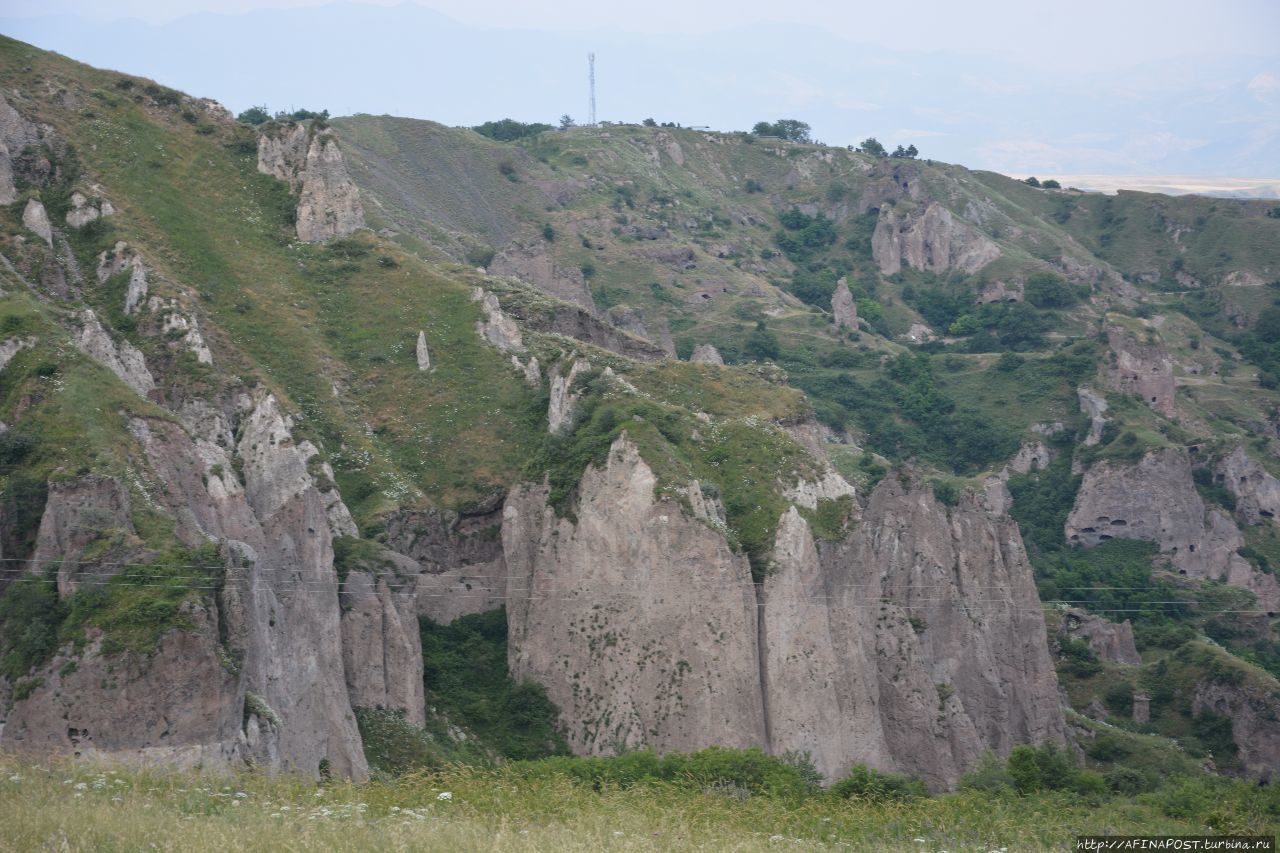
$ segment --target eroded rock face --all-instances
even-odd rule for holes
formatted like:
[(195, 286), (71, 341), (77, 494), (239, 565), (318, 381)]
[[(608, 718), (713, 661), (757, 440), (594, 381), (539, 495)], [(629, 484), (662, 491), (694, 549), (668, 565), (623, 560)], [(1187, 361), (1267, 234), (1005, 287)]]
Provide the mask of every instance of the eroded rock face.
[(11, 204), (17, 200), (16, 186), (13, 161), (27, 146), (38, 144), (47, 130), (42, 129), (24, 117), (0, 94), (0, 204)]
[(99, 283), (104, 283), (110, 278), (125, 270), (130, 270), (130, 277), (126, 290), (124, 313), (128, 315), (134, 314), (146, 299), (148, 292), (147, 267), (140, 258), (123, 242), (117, 242), (113, 248), (99, 254), (96, 275)]
[(296, 231), (299, 239), (308, 242), (322, 242), (331, 238), (344, 236), (366, 227), (358, 190), (347, 169), (336, 139), (328, 128), (318, 130), (297, 123), (279, 135), (260, 135), (258, 142), (258, 170), (287, 182), (298, 196)]
[(43, 205), (39, 200), (32, 198), (28, 202), (24, 209), (22, 218), (24, 227), (42, 239), (52, 248), (53, 236), (51, 223)]
[(581, 272), (575, 268), (565, 268), (556, 263), (547, 251), (545, 244), (512, 243), (496, 255), (488, 268), (489, 273), (518, 278), (551, 295), (569, 302), (575, 303), (592, 312), (596, 309), (590, 290)]
[(1173, 361), (1155, 329), (1149, 329), (1140, 336), (1127, 326), (1113, 323), (1106, 327), (1108, 343), (1115, 358), (1107, 373), (1108, 384), (1117, 391), (1135, 394), (1154, 409), (1169, 417), (1176, 416), (1176, 387), (1173, 372)]
[(507, 594), (512, 677), (540, 682), (561, 710), (569, 745), (579, 754), (607, 754), (646, 744), (660, 750), (694, 750), (713, 744), (742, 747), (764, 744), (766, 737), (756, 645), (756, 601), (747, 560), (731, 551), (723, 537), (701, 522), (685, 517), (676, 501), (654, 498), (654, 475), (625, 436), (615, 442), (603, 469), (588, 469), (581, 484), (576, 522), (554, 515), (544, 486), (522, 485), (513, 489), (505, 505), (502, 535), (512, 586)]
[(389, 515), (386, 520), (388, 545), (404, 559), (413, 561), (413, 567), (402, 567), (401, 573), (415, 572), (414, 589), (418, 614), (440, 624), (447, 624), (464, 615), (483, 612), (502, 606), (505, 600), (507, 573), (501, 538), (502, 510), (498, 508), (464, 516), (448, 510), (403, 510)]
[(582, 396), (582, 390), (573, 391), (573, 384), (576, 378), (583, 373), (591, 370), (591, 363), (583, 359), (575, 359), (567, 369), (557, 369), (552, 372), (550, 383), (550, 398), (548, 410), (548, 431), (553, 434), (558, 434), (573, 426), (576, 408)]
[(518, 486), (507, 499), (502, 536), (510, 573), (510, 660), (514, 676), (543, 683), (560, 709), (574, 751), (598, 755), (640, 745), (685, 750), (713, 745), (760, 746), (774, 753), (807, 749), (826, 778), (837, 778), (856, 762), (922, 776), (936, 789), (949, 786), (988, 749), (1003, 753), (1018, 743), (1062, 740), (1065, 731), (1039, 603), (1015, 523), (993, 515), (972, 495), (948, 513), (926, 486), (908, 487), (891, 476), (874, 492), (860, 524), (842, 542), (818, 548), (803, 517), (793, 508), (780, 521), (774, 553), (775, 570), (754, 590), (745, 560), (728, 549), (710, 502), (696, 483), (687, 490), (696, 518), (686, 518), (675, 501), (654, 498), (654, 476), (625, 436), (616, 442), (603, 469), (589, 469), (582, 480), (575, 521), (555, 517), (544, 486)]
[(240, 716), (243, 698), (237, 679), (219, 659), (217, 617), (206, 602), (191, 601), (183, 605), (183, 616), (190, 628), (165, 634), (154, 653), (102, 654), (101, 638), (94, 639), (83, 653), (70, 658), (59, 653), (41, 674), (42, 682), (26, 700), (16, 703), (0, 728), (0, 747), (30, 755), (71, 754), (87, 757), (101, 756), (143, 764), (173, 766), (185, 769), (214, 769), (240, 763), (245, 748)]
[(155, 381), (147, 366), (142, 353), (126, 341), (114, 342), (91, 309), (85, 309), (79, 316), (81, 328), (74, 341), (79, 350), (111, 371), (138, 394), (145, 397), (155, 388)]
[(343, 583), (340, 598), (342, 609), (341, 623), (343, 662), (351, 706), (404, 711), (405, 720), (419, 726), (425, 725), (425, 700), (422, 674), (423, 660), (415, 605), (411, 593), (391, 576), (352, 571)]
[(701, 344), (694, 349), (690, 357), (690, 362), (702, 364), (724, 365), (724, 361), (717, 349), (712, 344)]
[(28, 572), (39, 573), (50, 567), (56, 569), (59, 596), (68, 596), (85, 582), (95, 582), (116, 573), (119, 565), (109, 559), (104, 565), (96, 561), (82, 562), (82, 555), (89, 546), (101, 540), (116, 537), (126, 540), (134, 537), (129, 491), (117, 480), (109, 477), (89, 476), (73, 480), (51, 482), (33, 553), (28, 563)]
[(19, 352), (34, 347), (37, 340), (34, 336), (15, 336), (0, 342), (0, 372), (4, 369), (7, 365)]
[(1232, 735), (1245, 776), (1274, 783), (1280, 771), (1280, 728), (1275, 721), (1280, 712), (1280, 701), (1274, 680), (1270, 680), (1271, 691), (1267, 691), (1248, 684), (1237, 686), (1217, 681), (1206, 680), (1196, 685), (1192, 700), (1192, 713), (1198, 714), (1207, 709), (1229, 717), (1232, 722)]
[(1245, 452), (1243, 446), (1238, 446), (1214, 467), (1224, 484), (1237, 498), (1237, 510), (1249, 524), (1274, 523), (1280, 512), (1280, 482), (1256, 461)]
[[(873, 491), (859, 526), (843, 541), (820, 549), (816, 568), (795, 517), (780, 526), (779, 537), (802, 542), (776, 551), (779, 570), (766, 581), (764, 658), (773, 661), (778, 638), (790, 637), (790, 648), (782, 660), (799, 661), (814, 647), (813, 659), (821, 661), (829, 641), (844, 672), (819, 698), (805, 692), (801, 684), (770, 691), (771, 749), (811, 749), (828, 775), (838, 776), (856, 762), (920, 776), (935, 788), (948, 787), (988, 749), (1003, 754), (1016, 744), (1064, 739), (1065, 730), (1032, 574), (1014, 521), (991, 515), (979, 497), (968, 494), (949, 513), (924, 485), (908, 485), (891, 475)], [(782, 713), (815, 714), (814, 704), (826, 703), (822, 716), (858, 721), (845, 753), (791, 736), (777, 721)], [(827, 600), (829, 632), (792, 629), (777, 591), (790, 575), (806, 579), (812, 591), (796, 604)], [(775, 668), (770, 667), (765, 683), (773, 684)]]
[(1038, 441), (1022, 442), (1018, 452), (1009, 463), (1009, 469), (1014, 473), (1024, 475), (1036, 470), (1044, 470), (1051, 464), (1052, 457), (1048, 448), (1043, 442)]
[(417, 366), (420, 371), (427, 371), (431, 369), (431, 364), (430, 355), (424, 331), (419, 331), (415, 348), (415, 357)]
[(1193, 578), (1219, 579), (1254, 592), (1262, 608), (1271, 611), (1280, 610), (1280, 585), (1273, 576), (1256, 571), (1236, 550), (1244, 545), (1244, 538), (1231, 519), (1218, 509), (1207, 509), (1194, 486), (1189, 459), (1184, 451), (1175, 447), (1150, 451), (1135, 465), (1099, 462), (1086, 472), (1064, 531), (1069, 542), (1090, 547), (1112, 538), (1138, 539), (1156, 542), (1178, 572)]
[(881, 207), (872, 242), (873, 257), (884, 275), (898, 274), (904, 264), (911, 268), (942, 273), (954, 269), (972, 274), (1000, 256), (999, 247), (971, 226), (954, 218), (951, 212), (936, 202), (929, 202), (921, 213), (903, 216), (890, 206)]
[(1101, 659), (1127, 665), (1141, 665), (1142, 660), (1136, 648), (1132, 627), (1129, 619), (1116, 623), (1079, 609), (1068, 610), (1063, 626), (1064, 634), (1085, 641)]
[(1093, 446), (1099, 443), (1103, 431), (1108, 420), (1105, 415), (1108, 409), (1108, 403), (1104, 397), (1091, 389), (1083, 387), (1076, 390), (1081, 410), (1090, 420), (1090, 426), (1089, 431), (1083, 443), (1087, 446)]
[(858, 330), (858, 320), (857, 307), (848, 287), (847, 280), (842, 277), (838, 282), (832, 297), (831, 306), (837, 328), (846, 328), (856, 331)]
[(480, 337), (499, 350), (505, 352), (524, 352), (524, 346), (521, 332), (515, 321), (503, 311), (496, 294), (477, 287), (472, 290), (471, 300), (480, 304), (482, 316), (477, 322), (476, 329)]

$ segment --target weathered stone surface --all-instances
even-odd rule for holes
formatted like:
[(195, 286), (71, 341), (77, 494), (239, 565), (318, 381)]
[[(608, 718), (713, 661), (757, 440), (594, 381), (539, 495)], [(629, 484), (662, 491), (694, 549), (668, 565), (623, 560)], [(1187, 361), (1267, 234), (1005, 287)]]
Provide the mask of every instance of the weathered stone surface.
[(653, 473), (624, 436), (614, 444), (605, 468), (587, 470), (573, 520), (559, 519), (547, 504), (545, 485), (513, 488), (504, 514), (503, 541), (512, 582), (509, 601), (512, 670), (545, 685), (561, 709), (572, 747), (579, 753), (604, 753), (644, 744), (661, 749), (691, 749), (713, 744), (762, 746), (775, 753), (807, 749), (826, 778), (837, 778), (855, 762), (920, 775), (936, 788), (947, 787), (988, 749), (1003, 753), (1018, 743), (1062, 739), (1065, 731), (1031, 572), (1013, 521), (993, 516), (972, 495), (948, 513), (925, 486), (908, 488), (892, 476), (878, 487), (861, 522), (843, 541), (818, 549), (803, 517), (793, 508), (780, 520), (772, 570), (755, 599), (746, 564), (727, 548), (714, 504), (695, 482), (686, 490), (695, 518), (686, 518), (673, 500), (655, 498)]
[(11, 337), (0, 343), (0, 372), (4, 369), (7, 365), (19, 352), (34, 347), (37, 340), (33, 335)]
[(1132, 627), (1128, 619), (1117, 623), (1079, 609), (1073, 608), (1067, 612), (1063, 625), (1064, 635), (1085, 641), (1101, 659), (1127, 665), (1141, 665), (1142, 660), (1136, 648)]
[(1269, 782), (1275, 781), (1280, 773), (1280, 727), (1275, 723), (1280, 711), (1280, 685), (1273, 678), (1258, 676), (1266, 681), (1264, 685), (1246, 683), (1238, 686), (1219, 681), (1203, 680), (1196, 686), (1192, 699), (1193, 715), (1209, 709), (1232, 720), (1232, 735), (1246, 776)]
[(425, 703), (422, 673), (423, 662), (416, 608), (410, 593), (400, 588), (394, 577), (376, 576), (366, 572), (351, 572), (343, 583), (340, 596), (343, 663), (351, 706), (402, 710), (407, 721), (419, 726), (425, 725)]
[(416, 341), (415, 354), (417, 366), (420, 371), (427, 371), (431, 369), (431, 364), (430, 355), (424, 331), (420, 331)]
[[(161, 316), (161, 332), (170, 337), (178, 337), (199, 363), (212, 364), (212, 353), (204, 339), (200, 330), (197, 317), (184, 311), (174, 299), (162, 299), (158, 297), (152, 297), (148, 304), (152, 312)], [(128, 293), (126, 299), (126, 313), (128, 313)]]
[(138, 394), (145, 397), (155, 388), (155, 381), (147, 367), (143, 354), (124, 339), (117, 345), (103, 327), (91, 309), (86, 309), (79, 314), (81, 328), (74, 341), (79, 350), (111, 371)]
[(983, 282), (976, 300), (977, 304), (986, 304), (1000, 302), (1016, 302), (1023, 301), (1025, 284), (1022, 280), (1000, 281)]
[(477, 332), (480, 337), (499, 350), (506, 352), (524, 352), (524, 346), (520, 329), (514, 320), (502, 310), (497, 295), (477, 287), (471, 293), (472, 301), (480, 303), (482, 316), (477, 322)]
[(566, 370), (561, 365), (552, 371), (550, 381), (550, 397), (548, 411), (548, 431), (553, 434), (558, 434), (573, 426), (576, 407), (582, 396), (582, 390), (573, 390), (574, 380), (581, 374), (591, 370), (591, 363), (584, 359), (574, 359)]
[(1244, 538), (1229, 517), (1217, 509), (1207, 509), (1194, 486), (1190, 463), (1185, 452), (1177, 447), (1150, 451), (1135, 465), (1099, 462), (1086, 472), (1064, 530), (1069, 542), (1090, 547), (1112, 538), (1140, 539), (1155, 542), (1179, 572), (1193, 578), (1222, 580), (1254, 592), (1263, 610), (1280, 611), (1280, 586), (1273, 575), (1261, 573), (1235, 552), (1244, 545)]
[(783, 490), (783, 496), (798, 506), (811, 510), (816, 509), (819, 501), (826, 500), (833, 500), (843, 497), (853, 497), (856, 493), (855, 488), (833, 469), (827, 468), (813, 481), (801, 479), (795, 484)]
[(33, 755), (72, 754), (91, 758), (101, 756), (136, 764), (214, 770), (239, 763), (245, 747), (241, 723), (242, 694), (236, 677), (224, 667), (218, 653), (218, 625), (212, 602), (198, 597), (184, 604), (181, 611), (188, 627), (164, 635), (154, 653), (105, 654), (98, 636), (78, 655), (65, 647), (40, 673), (41, 682), (26, 700), (15, 703), (0, 727), (0, 749)]
[(660, 345), (644, 338), (638, 337), (614, 326), (575, 304), (549, 301), (540, 305), (513, 303), (507, 308), (510, 314), (529, 330), (557, 334), (583, 341), (639, 361), (661, 361), (668, 357), (667, 351)]
[(832, 297), (831, 306), (837, 328), (846, 328), (857, 331), (859, 327), (858, 322), (857, 306), (850, 292), (846, 279), (842, 277), (838, 282)]
[(1267, 522), (1274, 523), (1280, 512), (1280, 482), (1255, 460), (1247, 454), (1242, 446), (1237, 446), (1231, 453), (1218, 462), (1214, 469), (1221, 481), (1237, 498), (1237, 510), (1249, 524), (1256, 524)]
[(1048, 448), (1042, 441), (1024, 441), (1018, 452), (1009, 463), (1009, 469), (1015, 474), (1027, 474), (1033, 471), (1046, 469), (1052, 461), (1052, 457)]
[(951, 212), (936, 202), (929, 202), (922, 212), (902, 216), (893, 206), (881, 207), (872, 242), (873, 256), (884, 276), (898, 273), (904, 264), (913, 269), (943, 272), (955, 269), (972, 274), (1000, 256), (998, 246), (967, 223), (955, 219)]
[(1107, 373), (1108, 384), (1117, 391), (1135, 394), (1154, 409), (1169, 417), (1176, 416), (1176, 387), (1173, 372), (1173, 361), (1155, 329), (1149, 326), (1139, 334), (1125, 324), (1109, 323), (1106, 329), (1108, 343), (1115, 358)]
[(547, 250), (545, 240), (534, 243), (513, 242), (496, 255), (488, 268), (489, 274), (512, 276), (532, 285), (539, 290), (566, 301), (575, 303), (592, 312), (596, 310), (590, 289), (581, 271), (573, 267), (565, 268), (556, 263)]
[(39, 200), (32, 198), (27, 203), (23, 212), (23, 226), (46, 242), (51, 248), (53, 243), (52, 227), (46, 211), (43, 205)]
[(11, 204), (17, 200), (16, 184), (12, 161), (28, 146), (40, 143), (43, 134), (41, 129), (24, 117), (8, 103), (3, 94), (0, 92), (0, 204)]
[(114, 214), (114, 209), (110, 202), (103, 199), (96, 202), (92, 201), (78, 191), (72, 194), (71, 203), (71, 208), (66, 215), (66, 222), (68, 226), (79, 228), (83, 227), (103, 216), (109, 216)]
[(503, 606), (507, 587), (507, 571), (501, 539), (502, 509), (497, 509), (467, 515), (445, 510), (401, 510), (387, 516), (387, 544), (405, 560), (413, 560), (413, 566), (400, 565), (399, 573), (405, 576), (414, 572), (413, 587), (418, 614), (440, 624), (448, 624), (460, 616), (482, 612)]
[[(816, 599), (829, 602), (827, 615), (839, 648), (861, 647), (861, 652), (843, 651), (835, 657), (851, 672), (847, 689), (855, 704), (830, 706), (823, 712), (836, 718), (865, 719), (878, 714), (881, 738), (859, 734), (852, 750), (839, 756), (816, 744), (828, 773), (861, 761), (886, 769), (919, 775), (935, 788), (948, 787), (987, 750), (1003, 754), (1018, 743), (1063, 740), (1065, 729), (1032, 574), (1014, 521), (989, 514), (977, 496), (968, 493), (950, 512), (934, 499), (927, 485), (907, 485), (892, 475), (875, 488), (859, 526), (843, 541), (820, 549), (823, 578)], [(813, 698), (804, 692), (781, 690), (770, 694), (771, 721), (789, 704), (806, 712)], [(772, 725), (774, 751), (798, 747), (780, 739), (784, 729)], [(766, 626), (773, 629), (769, 611), (776, 599), (766, 598)], [(791, 657), (802, 654), (808, 632), (800, 632), (801, 646)], [(863, 669), (860, 660), (873, 660), (873, 669)], [(792, 570), (779, 560), (781, 576)], [(865, 721), (859, 731), (876, 730)]]
[(296, 232), (300, 240), (308, 242), (322, 242), (331, 238), (344, 236), (366, 227), (359, 192), (347, 169), (336, 139), (329, 128), (320, 129), (295, 123), (278, 135), (262, 134), (258, 141), (258, 170), (287, 182), (298, 196)]
[(1103, 431), (1108, 420), (1105, 416), (1108, 406), (1107, 402), (1103, 396), (1085, 387), (1081, 387), (1076, 391), (1081, 410), (1090, 420), (1090, 426), (1089, 431), (1084, 441), (1084, 446), (1093, 446), (1099, 443)]
[(59, 595), (65, 598), (85, 582), (94, 582), (102, 577), (115, 574), (119, 567), (109, 553), (104, 561), (96, 560), (82, 563), (83, 551), (94, 543), (116, 537), (137, 542), (130, 514), (131, 502), (128, 490), (116, 479), (98, 476), (88, 476), (77, 479), (51, 482), (34, 549), (28, 564), (28, 572), (41, 573), (48, 567), (56, 568)]
[(717, 349), (712, 344), (701, 344), (694, 349), (690, 357), (690, 362), (702, 364), (724, 365), (724, 361)]
[(547, 502), (547, 487), (525, 485), (514, 487), (504, 507), (503, 542), (512, 585), (507, 593), (512, 677), (541, 682), (561, 711), (569, 745), (580, 754), (606, 754), (646, 744), (661, 750), (692, 750), (715, 744), (740, 747), (763, 744), (766, 738), (756, 645), (756, 602), (746, 558), (733, 553), (722, 536), (703, 523), (685, 517), (675, 500), (655, 498), (653, 474), (624, 434), (613, 446), (603, 469), (591, 468), (583, 475), (575, 521), (557, 517)]
[(130, 270), (130, 277), (126, 290), (124, 314), (133, 315), (145, 301), (148, 293), (147, 268), (140, 258), (123, 242), (117, 242), (113, 249), (104, 251), (98, 256), (97, 280), (101, 283), (125, 270)]

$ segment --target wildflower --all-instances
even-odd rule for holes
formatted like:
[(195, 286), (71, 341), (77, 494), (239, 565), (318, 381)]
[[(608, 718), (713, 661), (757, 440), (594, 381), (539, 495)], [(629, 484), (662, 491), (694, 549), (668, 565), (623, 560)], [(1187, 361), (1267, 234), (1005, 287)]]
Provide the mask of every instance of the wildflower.
[(78, 791), (82, 791), (87, 789), (88, 787), (87, 783), (83, 782), (75, 783), (74, 789)]
[(436, 798), (439, 801), (451, 801), (453, 797), (452, 793), (447, 791), (439, 793)]
[(273, 812), (270, 816), (274, 818), (281, 818), (282, 814), (279, 812)]
[(22, 780), (22, 776), (16, 774), (9, 777), (9, 781), (13, 783), (18, 783)]

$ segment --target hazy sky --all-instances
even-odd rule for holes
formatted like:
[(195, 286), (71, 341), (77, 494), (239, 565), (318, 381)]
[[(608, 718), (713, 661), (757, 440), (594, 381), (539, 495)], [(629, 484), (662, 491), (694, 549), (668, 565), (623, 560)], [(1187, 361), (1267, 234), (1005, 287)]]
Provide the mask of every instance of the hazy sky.
[(1280, 0), (1078, 0), (1048, 3), (1036, 0), (825, 2), (818, 0), (689, 0), (513, 2), (509, 0), (348, 0), (338, 5), (306, 0), (0, 0), (0, 32), (90, 63), (148, 76), (191, 93), (215, 97), (237, 111), (256, 103), (404, 115), (466, 125), (501, 116), (553, 122), (564, 111), (585, 118), (585, 52), (599, 53), (601, 118), (632, 121), (647, 116), (728, 130), (748, 128), (757, 120), (791, 116), (810, 122), (818, 139), (843, 146), (874, 134), (887, 143), (914, 142), (930, 156), (1010, 172), (1170, 173), (1273, 176), (1280, 171)]

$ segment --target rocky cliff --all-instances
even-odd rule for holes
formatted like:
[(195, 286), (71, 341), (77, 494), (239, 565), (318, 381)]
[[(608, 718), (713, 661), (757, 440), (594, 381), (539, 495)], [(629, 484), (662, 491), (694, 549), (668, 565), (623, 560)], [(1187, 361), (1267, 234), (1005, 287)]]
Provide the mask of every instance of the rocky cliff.
[(1263, 610), (1280, 611), (1280, 586), (1273, 575), (1261, 573), (1236, 551), (1245, 545), (1243, 535), (1222, 509), (1207, 507), (1196, 490), (1187, 453), (1176, 447), (1147, 452), (1136, 464), (1102, 461), (1087, 470), (1065, 526), (1067, 541), (1089, 547), (1113, 538), (1154, 541), (1178, 573), (1193, 578), (1221, 580), (1254, 592)]
[(336, 139), (327, 128), (293, 123), (258, 136), (258, 170), (289, 183), (297, 195), (296, 230), (298, 239), (308, 242), (321, 242), (330, 238), (344, 236), (365, 227), (364, 213), (357, 187), (350, 177)]
[(778, 527), (773, 570), (761, 585), (753, 585), (748, 567), (713, 527), (686, 516), (675, 501), (654, 498), (655, 475), (625, 436), (615, 443), (603, 468), (587, 470), (572, 521), (547, 507), (545, 486), (521, 486), (511, 494), (504, 513), (503, 542), (514, 586), (508, 591), (512, 672), (542, 682), (558, 703), (574, 751), (596, 755), (644, 744), (663, 750), (696, 748), (712, 744), (761, 746), (773, 752), (808, 751), (825, 777), (837, 778), (856, 762), (919, 775), (936, 787), (947, 787), (988, 749), (1003, 753), (1018, 743), (1063, 739), (1064, 728), (1039, 605), (1015, 524), (991, 515), (973, 496), (949, 512), (927, 488), (889, 478), (874, 491), (861, 522), (844, 540), (819, 547), (797, 509), (786, 512)]

